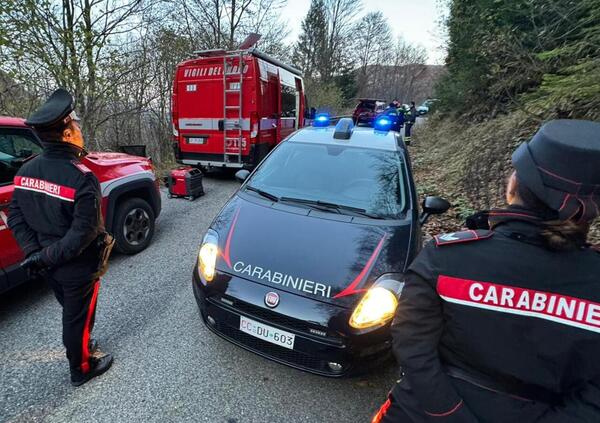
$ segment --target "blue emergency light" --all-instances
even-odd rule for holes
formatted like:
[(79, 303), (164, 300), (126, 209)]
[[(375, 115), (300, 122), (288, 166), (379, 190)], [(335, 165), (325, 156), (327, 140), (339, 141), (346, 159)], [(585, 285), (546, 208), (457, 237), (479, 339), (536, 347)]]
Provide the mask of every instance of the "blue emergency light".
[(314, 128), (315, 127), (328, 127), (330, 122), (330, 118), (328, 114), (319, 114), (315, 116), (313, 123)]
[(380, 117), (375, 120), (374, 125), (374, 129), (377, 131), (382, 131), (386, 132), (390, 130), (391, 129), (392, 123), (391, 119), (390, 119), (386, 117)]

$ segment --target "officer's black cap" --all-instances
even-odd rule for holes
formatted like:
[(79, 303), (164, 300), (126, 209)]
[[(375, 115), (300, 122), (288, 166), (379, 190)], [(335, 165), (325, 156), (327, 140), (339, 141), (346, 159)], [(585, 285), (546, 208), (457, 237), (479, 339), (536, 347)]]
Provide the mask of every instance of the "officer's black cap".
[(71, 120), (78, 119), (74, 113), (74, 98), (66, 89), (59, 88), (49, 97), (45, 103), (29, 116), (25, 123), (37, 129), (44, 129), (58, 127), (66, 125)]
[(560, 220), (570, 220), (575, 219), (581, 222), (590, 221), (600, 215), (600, 123), (580, 120), (555, 120), (544, 124), (528, 143), (524, 143), (513, 153), (512, 160), (520, 182), (527, 186), (539, 199), (556, 212)]

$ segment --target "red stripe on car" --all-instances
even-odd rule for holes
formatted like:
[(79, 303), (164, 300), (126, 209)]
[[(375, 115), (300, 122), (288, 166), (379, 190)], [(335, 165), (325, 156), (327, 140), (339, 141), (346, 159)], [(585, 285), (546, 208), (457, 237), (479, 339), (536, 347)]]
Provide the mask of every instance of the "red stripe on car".
[(383, 246), (386, 236), (384, 235), (375, 249), (371, 256), (362, 270), (353, 281), (352, 281), (350, 285), (340, 292), (333, 297), (334, 299), (359, 293), (366, 291), (364, 289), (356, 290), (356, 288), (365, 278), (368, 274), (372, 266), (379, 254)]
[(222, 254), (222, 256), (224, 260), (229, 268), (232, 268), (231, 262), (230, 255), (231, 242), (233, 234), (238, 218), (240, 210), (239, 207), (236, 211), (236, 212), (232, 221), (228, 234), (224, 251)]

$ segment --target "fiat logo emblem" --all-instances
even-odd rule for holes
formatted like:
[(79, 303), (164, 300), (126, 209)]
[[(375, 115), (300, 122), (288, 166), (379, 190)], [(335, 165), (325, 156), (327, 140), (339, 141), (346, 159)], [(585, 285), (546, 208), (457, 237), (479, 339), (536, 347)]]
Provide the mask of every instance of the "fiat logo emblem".
[(265, 304), (270, 308), (275, 308), (279, 304), (280, 298), (278, 294), (274, 292), (268, 292), (265, 296)]

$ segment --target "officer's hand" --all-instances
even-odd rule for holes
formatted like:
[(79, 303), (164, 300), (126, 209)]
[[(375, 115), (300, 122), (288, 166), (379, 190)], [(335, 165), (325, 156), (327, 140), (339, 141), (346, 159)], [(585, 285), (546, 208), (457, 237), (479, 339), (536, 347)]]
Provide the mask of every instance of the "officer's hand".
[(21, 267), (33, 274), (35, 274), (48, 267), (43, 261), (41, 252), (38, 251), (30, 255), (21, 263)]
[(466, 218), (466, 225), (468, 229), (475, 230), (480, 229), (489, 230), (490, 228), (488, 218), (489, 220), (489, 211), (485, 210), (486, 211), (481, 211), (474, 214)]

